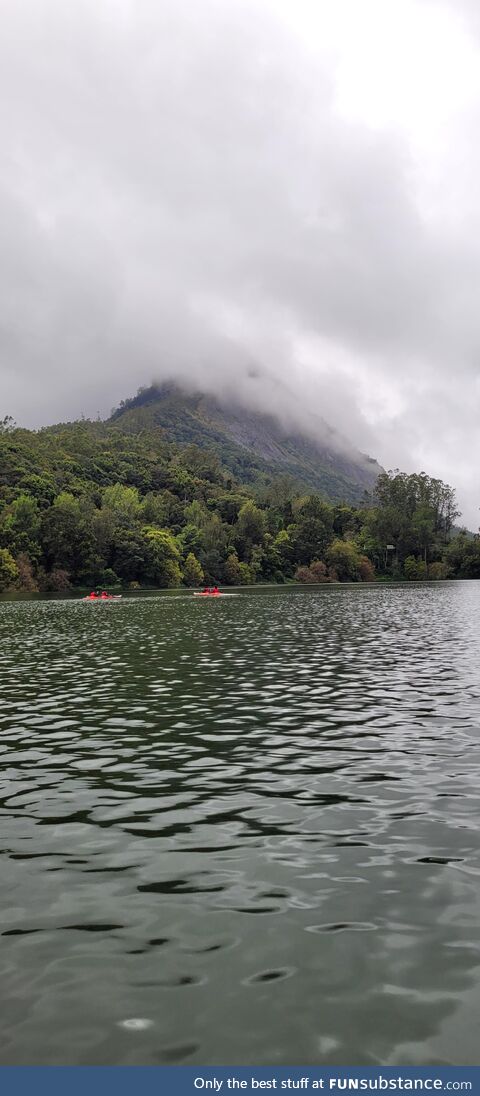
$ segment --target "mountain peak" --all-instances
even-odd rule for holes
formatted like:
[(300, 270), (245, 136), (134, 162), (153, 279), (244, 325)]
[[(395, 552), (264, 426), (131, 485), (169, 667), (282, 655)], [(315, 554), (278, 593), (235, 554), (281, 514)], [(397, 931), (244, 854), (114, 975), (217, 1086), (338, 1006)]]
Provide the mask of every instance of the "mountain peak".
[(287, 474), (307, 489), (318, 491), (331, 501), (359, 502), (366, 490), (371, 490), (382, 469), (375, 460), (362, 454), (318, 416), (318, 437), (311, 422), (306, 430), (289, 424), (284, 415), (253, 410), (245, 405), (241, 398), (183, 390), (174, 380), (140, 388), (135, 397), (126, 400), (112, 413), (110, 422), (128, 432), (136, 433), (153, 426), (160, 428), (166, 440), (179, 444), (194, 444), (201, 448), (214, 449), (225, 466), (241, 481), (248, 482), (262, 475), (267, 478)]

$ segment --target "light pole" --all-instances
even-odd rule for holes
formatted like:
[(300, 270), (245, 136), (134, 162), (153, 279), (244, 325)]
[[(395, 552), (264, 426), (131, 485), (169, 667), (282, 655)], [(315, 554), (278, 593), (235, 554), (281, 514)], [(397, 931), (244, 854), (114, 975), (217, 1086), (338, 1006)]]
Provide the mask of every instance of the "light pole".
[(385, 563), (386, 569), (388, 566), (388, 552), (391, 551), (395, 551), (395, 545), (391, 544), (387, 544), (385, 550)]

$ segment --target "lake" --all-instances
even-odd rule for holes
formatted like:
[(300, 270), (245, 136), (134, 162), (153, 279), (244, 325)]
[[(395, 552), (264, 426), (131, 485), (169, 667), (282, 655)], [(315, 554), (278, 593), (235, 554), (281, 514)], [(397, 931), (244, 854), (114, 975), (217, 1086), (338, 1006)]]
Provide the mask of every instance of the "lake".
[(1, 802), (0, 977), (1, 981), (0, 1064), (480, 1064), (478, 1018), (480, 1007), (480, 581), (438, 584), (245, 590), (224, 599), (196, 599), (187, 593), (125, 598), (120, 603), (86, 604), (73, 599), (0, 602), (0, 752)]

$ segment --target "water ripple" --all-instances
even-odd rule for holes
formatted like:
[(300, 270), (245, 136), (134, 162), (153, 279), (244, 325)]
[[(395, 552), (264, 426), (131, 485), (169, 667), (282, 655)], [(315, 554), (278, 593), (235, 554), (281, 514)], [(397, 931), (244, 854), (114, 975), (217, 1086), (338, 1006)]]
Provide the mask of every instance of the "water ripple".
[(316, 1063), (477, 1063), (477, 1038), (468, 1019), (478, 1009), (480, 990), (479, 846), (480, 752), (480, 582), (432, 585), (253, 591), (214, 604), (182, 595), (126, 599), (101, 614), (74, 600), (0, 601), (0, 806), (3, 840), (0, 909), (2, 1012), (1, 1064)]

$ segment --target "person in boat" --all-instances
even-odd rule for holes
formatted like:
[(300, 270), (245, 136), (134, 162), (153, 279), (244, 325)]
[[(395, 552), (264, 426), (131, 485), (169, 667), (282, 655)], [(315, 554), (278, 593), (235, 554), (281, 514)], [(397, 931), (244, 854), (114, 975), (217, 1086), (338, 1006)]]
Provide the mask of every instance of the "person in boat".
[(204, 594), (208, 594), (211, 592), (210, 587), (206, 586), (205, 586), (202, 592)]
[(219, 590), (217, 585), (215, 585), (212, 590), (211, 592), (216, 595), (220, 594), (219, 593)]
[(98, 596), (97, 592), (93, 591), (88, 595), (90, 599), (96, 599)]
[(105, 591), (102, 591), (101, 596), (102, 599), (107, 599), (111, 596)]

